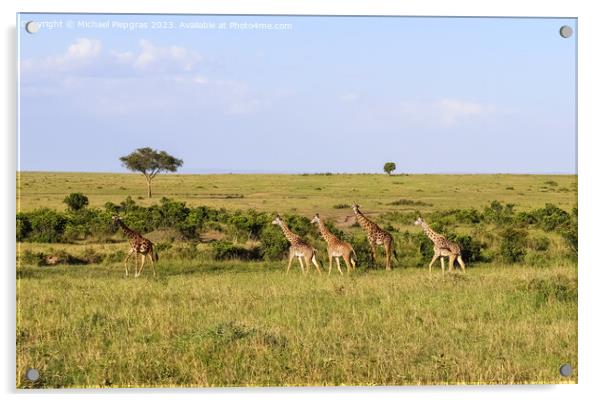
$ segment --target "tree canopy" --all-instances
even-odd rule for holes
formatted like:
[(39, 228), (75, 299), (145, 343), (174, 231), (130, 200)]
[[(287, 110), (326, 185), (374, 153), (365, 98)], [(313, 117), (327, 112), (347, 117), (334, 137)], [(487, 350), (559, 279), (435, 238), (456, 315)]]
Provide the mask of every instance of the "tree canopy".
[(152, 179), (160, 172), (175, 172), (183, 163), (183, 161), (170, 155), (164, 151), (158, 151), (148, 147), (140, 148), (126, 156), (121, 157), (120, 159), (124, 167), (132, 171), (143, 173), (147, 181), (148, 197), (152, 197), (151, 184)]
[(389, 175), (396, 169), (396, 164), (393, 162), (386, 162), (383, 168), (385, 172)]

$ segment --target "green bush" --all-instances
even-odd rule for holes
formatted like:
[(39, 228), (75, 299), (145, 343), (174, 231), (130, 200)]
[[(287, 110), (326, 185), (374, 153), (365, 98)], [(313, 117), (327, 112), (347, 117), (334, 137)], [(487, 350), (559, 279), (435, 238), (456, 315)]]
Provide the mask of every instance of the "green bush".
[(519, 225), (523, 226), (526, 225), (533, 225), (537, 223), (537, 218), (530, 212), (529, 212), (522, 211), (517, 214), (515, 218), (515, 222)]
[(317, 228), (310, 223), (310, 219), (306, 217), (297, 215), (286, 215), (284, 219), (287, 225), (293, 232), (302, 237), (304, 237), (311, 234), (315, 236), (317, 233)]
[(32, 229), (31, 223), (27, 215), (21, 213), (17, 213), (16, 218), (16, 240), (20, 242), (25, 240), (29, 235), (31, 233)]
[(43, 266), (45, 262), (45, 255), (41, 252), (33, 252), (30, 250), (26, 250), (18, 254), (20, 265), (24, 265)]
[(578, 251), (578, 213), (577, 208), (573, 208), (572, 215), (570, 221), (560, 230), (560, 234), (565, 241), (570, 250), (573, 257), (577, 257)]
[(68, 209), (72, 211), (78, 211), (86, 207), (89, 202), (88, 197), (81, 193), (71, 193), (62, 201), (67, 205)]
[(62, 214), (47, 208), (35, 210), (29, 213), (28, 216), (31, 223), (31, 232), (29, 236), (29, 239), (36, 242), (56, 243), (62, 241), (62, 237), (67, 223), (66, 217)]
[(349, 241), (356, 253), (357, 257), (356, 265), (361, 268), (373, 268), (376, 266), (373, 262), (371, 258), (371, 253), (370, 246), (367, 239), (366, 235), (362, 233), (363, 234), (358, 234), (350, 238)]
[(68, 243), (72, 243), (76, 241), (85, 239), (87, 235), (90, 231), (88, 225), (75, 225), (68, 223), (66, 226), (62, 236), (62, 242)]
[(507, 263), (517, 263), (523, 261), (526, 253), (527, 241), (527, 231), (511, 228), (506, 228), (500, 235), (501, 239), (500, 252), (503, 261)]
[(481, 252), (484, 247), (482, 243), (468, 235), (452, 235), (448, 238), (452, 241), (456, 242), (459, 246), (461, 250), (461, 255), (463, 260), (466, 264), (484, 261), (484, 259)]
[(560, 228), (564, 227), (570, 224), (571, 218), (569, 213), (554, 205), (547, 203), (544, 208), (537, 209), (531, 212), (536, 221), (537, 226), (541, 227), (544, 231), (551, 231)]
[(265, 226), (261, 232), (260, 237), (260, 250), (262, 257), (271, 260), (278, 260), (288, 256), (289, 244), (279, 228), (271, 224)]
[[(394, 259), (393, 261), (394, 267), (415, 267), (424, 265), (426, 257), (422, 254), (420, 245), (424, 237), (427, 241), (428, 239), (422, 232), (418, 233), (411, 233), (407, 230), (394, 237)], [(423, 252), (428, 253), (427, 248)]]
[(220, 261), (221, 260), (228, 260), (232, 259), (243, 260), (256, 260), (261, 259), (261, 251), (259, 247), (254, 247), (250, 249), (232, 244), (231, 242), (221, 241), (217, 241), (212, 243), (212, 255), (213, 259)]
[(241, 239), (245, 241), (252, 240), (258, 240), (264, 226), (270, 223), (270, 217), (265, 213), (259, 213), (251, 208), (250, 210), (244, 211), (237, 210), (228, 217), (227, 223), (232, 227), (234, 235), (237, 239)]
[(483, 219), (483, 215), (473, 208), (468, 209), (463, 209), (457, 210), (453, 213), (458, 223), (467, 224), (475, 224), (480, 223)]
[(421, 201), (420, 200), (416, 201), (408, 199), (398, 199), (398, 200), (388, 203), (388, 205), (399, 206), (432, 206), (432, 204)]
[(529, 240), (529, 247), (534, 250), (537, 251), (547, 251), (549, 248), (551, 242), (550, 242), (549, 238), (545, 237), (546, 236), (542, 236), (540, 237), (531, 237)]
[(507, 225), (512, 223), (514, 218), (514, 204), (509, 204), (511, 203), (505, 205), (494, 199), (489, 206), (485, 208), (483, 213), (483, 217), (486, 221), (490, 223), (494, 223), (500, 225)]
[(176, 227), (185, 221), (190, 212), (190, 209), (186, 207), (184, 202), (175, 201), (164, 197), (160, 199), (160, 204), (157, 206), (150, 207), (154, 219), (152, 223), (153, 229), (164, 228), (171, 228)]

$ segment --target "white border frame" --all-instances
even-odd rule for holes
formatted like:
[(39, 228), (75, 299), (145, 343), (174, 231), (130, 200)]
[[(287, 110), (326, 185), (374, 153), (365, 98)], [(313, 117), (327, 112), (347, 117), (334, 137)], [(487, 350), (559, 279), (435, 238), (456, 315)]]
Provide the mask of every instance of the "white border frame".
[[(4, 400), (33, 400), (62, 401), (86, 399), (93, 401), (120, 396), (135, 400), (153, 401), (168, 396), (186, 400), (205, 398), (224, 400), (246, 399), (251, 400), (303, 400), (307, 398), (361, 400), (366, 398), (447, 401), (499, 400), (518, 399), (557, 401), (589, 399), (600, 394), (597, 377), (600, 372), (602, 327), (598, 308), (602, 300), (602, 268), (595, 264), (598, 260), (595, 231), (601, 223), (599, 208), (602, 203), (599, 180), (602, 126), (600, 116), (600, 72), (602, 68), (599, 49), (602, 36), (602, 15), (594, 10), (595, 1), (579, 0), (520, 1), (514, 0), (491, 2), (472, 0), (425, 0), (387, 1), (331, 0), (327, 2), (316, 0), (220, 0), (173, 0), (169, 1), (95, 0), (74, 2), (66, 0), (5, 0), (0, 3), (3, 35), (2, 74), (4, 92), (0, 101), (2, 105), (0, 121), (5, 123), (1, 146), (3, 165), (0, 181), (7, 195), (3, 197), (0, 219), (7, 227), (0, 234), (0, 245), (4, 259), (3, 276), (3, 329), (0, 333), (3, 359), (0, 368)], [(398, 387), (276, 388), (113, 390), (15, 391), (15, 278), (13, 269), (15, 258), (14, 236), (16, 145), (16, 12), (182, 13), (249, 14), (307, 14), (364, 15), (577, 17), (579, 26), (578, 61), (578, 121), (579, 127), (578, 158), (580, 219), (579, 224), (580, 251), (579, 257), (579, 385), (452, 386)]]

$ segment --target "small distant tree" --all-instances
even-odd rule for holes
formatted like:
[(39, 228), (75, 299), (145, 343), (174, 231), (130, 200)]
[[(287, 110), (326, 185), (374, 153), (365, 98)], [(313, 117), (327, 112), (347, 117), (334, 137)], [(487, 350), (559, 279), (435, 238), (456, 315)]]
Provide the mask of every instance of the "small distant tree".
[(384, 164), (384, 170), (389, 176), (396, 168), (396, 164), (393, 162), (388, 162)]
[(147, 147), (143, 148), (140, 148), (126, 156), (121, 157), (120, 159), (123, 165), (129, 170), (142, 173), (145, 177), (147, 182), (147, 190), (148, 198), (152, 198), (151, 182), (156, 175), (161, 172), (175, 172), (183, 163), (183, 161), (174, 157), (163, 151), (157, 151)]
[(72, 193), (65, 197), (63, 202), (67, 205), (68, 209), (72, 211), (78, 211), (86, 207), (89, 202), (88, 197), (81, 193)]

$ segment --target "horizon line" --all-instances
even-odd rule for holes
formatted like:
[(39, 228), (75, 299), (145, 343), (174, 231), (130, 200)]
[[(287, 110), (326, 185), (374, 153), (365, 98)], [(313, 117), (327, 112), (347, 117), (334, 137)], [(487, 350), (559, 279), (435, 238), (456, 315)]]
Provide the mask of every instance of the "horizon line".
[[(218, 171), (182, 172), (165, 172), (161, 175), (384, 175), (388, 175), (383, 172), (332, 172), (326, 171), (306, 172), (300, 171), (296, 172), (270, 171)], [(389, 176), (420, 175), (574, 175), (578, 175), (578, 172), (401, 172), (399, 173), (393, 173)], [(139, 172), (109, 171), (80, 171), (58, 170), (16, 170), (16, 173), (78, 173), (101, 174), (142, 174)]]

